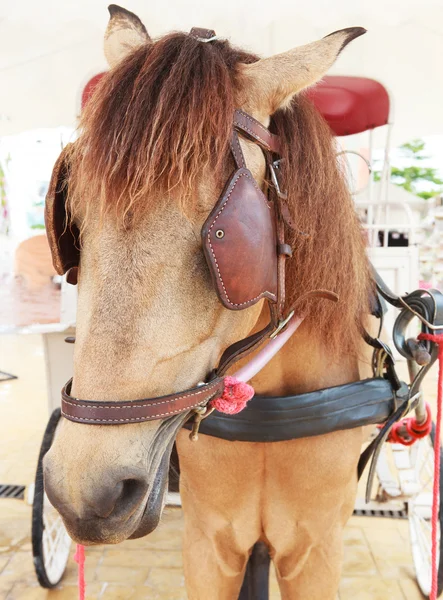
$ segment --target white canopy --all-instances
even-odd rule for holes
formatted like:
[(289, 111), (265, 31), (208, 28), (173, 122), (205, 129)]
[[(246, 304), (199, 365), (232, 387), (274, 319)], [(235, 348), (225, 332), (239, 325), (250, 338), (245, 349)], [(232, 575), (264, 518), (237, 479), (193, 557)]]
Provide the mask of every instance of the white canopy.
[[(225, 0), (221, 2), (171, 0), (167, 3), (127, 0), (125, 7), (139, 15), (153, 38), (172, 30), (189, 30), (193, 25), (216, 29), (217, 35), (229, 37), (232, 42), (264, 55), (282, 51), (321, 37), (335, 30), (350, 26), (365, 26), (369, 33), (352, 43), (342, 54), (331, 72), (372, 77), (386, 85), (396, 104), (394, 142), (434, 134), (443, 134), (443, 79), (441, 75), (441, 58), (443, 54), (443, 2), (437, 0), (376, 0), (343, 0), (336, 2), (321, 0), (299, 3), (288, 0), (260, 1), (254, 0)], [(0, 0), (2, 17), (0, 21), (0, 136), (38, 127), (71, 126), (75, 124), (81, 90), (90, 77), (106, 68), (102, 50), (103, 35), (108, 19), (107, 4), (98, 0), (81, 0), (58, 2), (50, 0), (12, 2)]]

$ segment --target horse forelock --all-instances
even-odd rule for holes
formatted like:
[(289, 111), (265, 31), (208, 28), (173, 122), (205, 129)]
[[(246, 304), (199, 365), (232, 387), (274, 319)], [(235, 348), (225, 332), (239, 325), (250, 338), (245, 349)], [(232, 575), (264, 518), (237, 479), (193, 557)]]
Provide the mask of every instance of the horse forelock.
[(80, 122), (80, 135), (71, 152), (71, 170), (69, 184), (70, 207), (73, 214), (80, 208), (83, 215), (91, 198), (98, 203), (100, 214), (111, 213), (123, 223), (148, 210), (150, 201), (173, 194), (183, 204), (183, 208), (190, 208), (196, 195), (194, 191), (202, 172), (209, 166), (215, 176), (219, 175), (226, 160), (231, 135), (239, 64), (258, 60), (252, 55), (235, 49), (226, 41), (216, 41), (206, 45), (187, 34), (173, 33), (154, 42), (143, 45), (125, 59), (115, 68), (104, 75), (85, 109)]

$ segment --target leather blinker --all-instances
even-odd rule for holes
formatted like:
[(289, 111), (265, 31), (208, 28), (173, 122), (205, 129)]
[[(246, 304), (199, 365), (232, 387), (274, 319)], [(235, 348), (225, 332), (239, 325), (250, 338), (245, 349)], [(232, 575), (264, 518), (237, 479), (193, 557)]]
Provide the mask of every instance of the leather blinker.
[[(61, 276), (74, 267), (78, 266), (80, 258), (79, 231), (76, 225), (69, 222), (66, 204), (67, 196), (68, 161), (67, 156), (70, 143), (63, 150), (55, 164), (52, 174), (45, 204), (45, 218), (46, 232), (51, 252), (54, 269)], [(70, 279), (74, 282), (74, 275)]]
[(202, 228), (202, 241), (204, 251), (218, 297), (224, 306), (232, 310), (240, 310), (252, 305), (265, 297), (272, 302), (277, 302), (277, 243), (273, 202), (269, 202), (248, 169), (241, 168), (236, 170), (214, 208)]

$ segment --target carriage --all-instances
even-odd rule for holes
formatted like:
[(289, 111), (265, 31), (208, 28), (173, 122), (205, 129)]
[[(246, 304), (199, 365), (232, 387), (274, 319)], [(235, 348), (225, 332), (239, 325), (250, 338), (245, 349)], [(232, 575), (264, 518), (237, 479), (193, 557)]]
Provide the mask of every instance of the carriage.
[[(388, 130), (381, 182), (381, 192), (375, 194), (374, 179), (370, 174), (367, 181), (368, 193), (363, 201), (357, 192), (354, 200), (368, 236), (368, 251), (376, 268), (391, 285), (396, 297), (411, 289), (416, 289), (418, 282), (418, 254), (412, 240), (418, 225), (411, 220), (407, 207), (403, 207), (407, 218), (402, 224), (389, 224), (389, 212), (392, 207), (386, 192), (389, 179), (389, 142), (392, 125), (389, 96), (385, 88), (378, 82), (366, 78), (328, 76), (310, 93), (311, 99), (323, 115), (337, 137), (348, 136), (369, 132), (371, 149), (367, 155), (351, 150), (371, 171), (373, 129), (384, 127)], [(364, 503), (357, 501), (356, 514), (396, 516), (409, 519), (414, 565), (419, 586), (425, 596), (429, 595), (431, 587), (430, 522), (432, 498), (432, 483), (434, 428), (431, 433), (420, 439), (413, 446), (399, 443), (383, 443), (376, 464), (377, 486), (375, 494)], [(62, 577), (69, 555), (70, 541), (61, 520), (48, 501), (43, 489), (42, 460), (50, 446), (60, 417), (59, 400), (61, 384), (70, 376), (71, 366), (72, 346), (64, 342), (73, 342), (70, 331), (46, 335), (45, 344), (52, 412), (43, 440), (31, 502), (33, 506), (32, 532), (34, 561), (39, 582), (45, 588), (55, 587)], [(413, 401), (417, 422), (422, 423), (428, 419), (423, 395), (420, 391), (414, 352), (405, 337), (405, 329), (409, 324), (408, 309), (404, 308), (394, 326), (393, 317), (389, 314), (388, 321), (394, 328), (394, 340), (399, 356), (407, 360), (414, 389)], [(65, 322), (71, 324), (75, 321), (75, 289), (64, 280), (62, 284), (62, 294), (65, 310)], [(410, 244), (400, 249), (389, 247), (389, 233), (393, 231), (409, 232)], [(87, 86), (82, 98), (85, 103), (101, 76), (95, 76)], [(439, 591), (443, 582), (443, 571), (439, 567)]]

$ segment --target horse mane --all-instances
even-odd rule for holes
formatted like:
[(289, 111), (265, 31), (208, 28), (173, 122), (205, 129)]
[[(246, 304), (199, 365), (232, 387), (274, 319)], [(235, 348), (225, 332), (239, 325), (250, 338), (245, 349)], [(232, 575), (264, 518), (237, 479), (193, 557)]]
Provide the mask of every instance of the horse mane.
[[(344, 175), (337, 158), (337, 147), (329, 126), (310, 100), (302, 93), (293, 99), (289, 109), (277, 111), (273, 116), (270, 128), (281, 137), (283, 188), (288, 195), (288, 205), (296, 231), (288, 227), (286, 232), (287, 240), (293, 250), (293, 257), (286, 261), (286, 305), (294, 307), (296, 314), (306, 314), (313, 337), (321, 336), (322, 342), (339, 356), (345, 354), (357, 354), (361, 343), (362, 328), (370, 313), (370, 295), (374, 292), (366, 250), (366, 241)], [(335, 292), (339, 298), (337, 304), (330, 301), (303, 298), (304, 294), (315, 289), (325, 289)]]
[[(137, 215), (149, 210), (147, 203), (164, 196), (178, 198), (186, 210), (192, 210), (194, 198), (193, 190), (204, 170), (210, 168), (222, 187), (232, 130), (232, 118), (241, 84), (239, 64), (255, 62), (257, 57), (232, 47), (226, 40), (203, 44), (187, 34), (173, 33), (153, 43), (143, 45), (103, 77), (85, 109), (80, 122), (80, 137), (71, 149), (68, 203), (74, 219), (81, 205), (82, 227), (87, 220), (89, 203), (93, 200), (101, 216), (111, 213), (123, 224), (137, 221)], [(288, 206), (297, 230), (287, 229), (287, 238), (293, 249), (293, 257), (287, 260), (286, 273), (287, 306), (294, 305), (297, 314), (306, 314), (313, 336), (321, 337), (322, 343), (338, 354), (357, 353), (360, 345), (362, 324), (369, 313), (370, 277), (363, 233), (336, 156), (336, 146), (329, 127), (306, 96), (299, 93), (287, 109), (278, 111), (272, 116), (270, 128), (282, 139), (283, 163), (282, 174), (283, 186), (288, 195)], [(338, 293), (339, 302), (303, 299), (304, 293), (316, 289), (327, 289)]]

